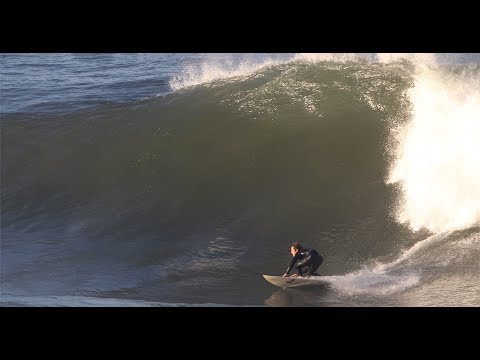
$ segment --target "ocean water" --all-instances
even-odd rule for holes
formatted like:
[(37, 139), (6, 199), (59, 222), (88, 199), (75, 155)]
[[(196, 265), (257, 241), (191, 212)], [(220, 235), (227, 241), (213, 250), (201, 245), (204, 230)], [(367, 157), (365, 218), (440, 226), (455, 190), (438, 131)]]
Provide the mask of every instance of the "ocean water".
[[(5, 306), (396, 306), (480, 306), (480, 54), (78, 54), (1, 54), (1, 179), (0, 305)], [(261, 274), (282, 275), (290, 261), (289, 244), (298, 241), (321, 252), (325, 260), (319, 270), (328, 282), (319, 286), (284, 290), (267, 283)]]

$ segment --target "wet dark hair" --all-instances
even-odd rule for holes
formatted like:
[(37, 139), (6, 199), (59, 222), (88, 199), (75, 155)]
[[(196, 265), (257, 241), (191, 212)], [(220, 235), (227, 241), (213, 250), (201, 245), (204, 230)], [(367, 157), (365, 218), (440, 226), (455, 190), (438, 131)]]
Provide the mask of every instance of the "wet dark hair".
[(301, 250), (303, 249), (302, 245), (298, 242), (294, 242), (296, 243), (292, 243), (291, 246), (292, 247), (296, 250)]

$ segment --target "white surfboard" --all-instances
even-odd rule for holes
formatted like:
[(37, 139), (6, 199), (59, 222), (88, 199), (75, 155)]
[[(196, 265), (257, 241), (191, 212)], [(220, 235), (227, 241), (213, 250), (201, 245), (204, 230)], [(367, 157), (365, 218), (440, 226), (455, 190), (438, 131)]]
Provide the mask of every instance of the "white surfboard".
[(283, 288), (300, 286), (325, 284), (325, 280), (322, 279), (322, 276), (302, 277), (303, 278), (297, 277), (287, 277), (267, 275), (262, 275), (266, 280), (272, 284)]

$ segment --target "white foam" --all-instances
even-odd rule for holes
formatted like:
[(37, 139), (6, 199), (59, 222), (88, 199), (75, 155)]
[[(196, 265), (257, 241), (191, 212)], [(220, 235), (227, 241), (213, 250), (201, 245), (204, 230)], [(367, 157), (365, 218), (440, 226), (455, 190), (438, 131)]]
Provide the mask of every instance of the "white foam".
[(372, 56), (367, 56), (366, 54), (348, 53), (299, 53), (294, 56), (292, 60), (295, 61), (320, 62), (330, 61), (339, 62), (355, 61), (363, 59), (373, 59), (373, 53)]
[(410, 123), (399, 132), (397, 138), (399, 145), (396, 151), (396, 159), (391, 169), (387, 183), (400, 183), (403, 195), (396, 217), (399, 222), (408, 224), (414, 231), (425, 228), (435, 233), (463, 229), (478, 225), (480, 221), (480, 77), (467, 78), (464, 74), (448, 76), (427, 67), (419, 67), (415, 81), (415, 86), (408, 92), (413, 108), (413, 115)]
[(441, 233), (443, 234), (433, 235), (422, 241), (415, 244), (410, 248), (404, 251), (398, 258), (391, 262), (386, 264), (378, 262), (373, 266), (369, 267), (365, 266), (361, 269), (344, 275), (328, 276), (323, 277), (322, 280), (327, 281), (337, 290), (350, 295), (357, 294), (387, 295), (405, 290), (418, 284), (421, 279), (421, 273), (410, 266), (404, 266), (407, 261), (419, 253), (432, 245), (448, 238), (451, 233)]
[(420, 276), (414, 272), (408, 272), (396, 275), (384, 272), (376, 268), (374, 269), (363, 268), (363, 269), (344, 275), (330, 276), (326, 276), (324, 280), (329, 282), (336, 290), (350, 295), (357, 294), (387, 295), (405, 290), (419, 283), (420, 279)]
[(420, 64), (437, 65), (437, 58), (436, 54), (430, 53), (376, 53), (378, 62), (383, 63), (387, 63), (385, 64), (396, 62), (403, 60), (407, 60), (415, 64)]

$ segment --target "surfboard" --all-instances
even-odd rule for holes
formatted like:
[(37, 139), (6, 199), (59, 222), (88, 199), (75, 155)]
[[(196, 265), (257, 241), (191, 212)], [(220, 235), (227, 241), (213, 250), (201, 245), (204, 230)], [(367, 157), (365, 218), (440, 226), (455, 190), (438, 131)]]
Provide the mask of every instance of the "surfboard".
[(295, 277), (287, 277), (267, 275), (262, 275), (266, 280), (272, 284), (283, 288), (300, 286), (325, 284), (325, 282), (322, 278), (322, 276), (302, 277), (303, 278)]

